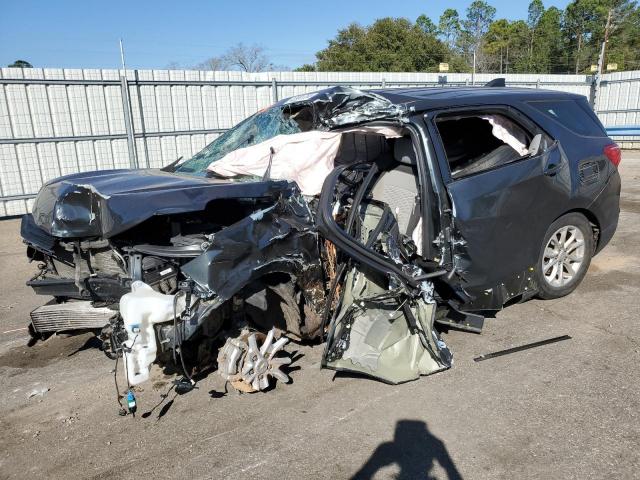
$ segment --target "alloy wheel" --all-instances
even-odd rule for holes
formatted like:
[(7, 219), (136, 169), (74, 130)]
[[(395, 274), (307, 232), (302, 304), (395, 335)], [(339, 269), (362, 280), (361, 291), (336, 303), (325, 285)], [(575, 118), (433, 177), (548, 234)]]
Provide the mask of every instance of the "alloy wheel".
[(557, 288), (563, 287), (572, 281), (580, 270), (585, 258), (585, 241), (584, 236), (581, 230), (575, 226), (571, 225), (567, 225), (558, 229), (550, 238), (545, 248), (542, 260), (542, 270), (545, 281), (550, 285)]

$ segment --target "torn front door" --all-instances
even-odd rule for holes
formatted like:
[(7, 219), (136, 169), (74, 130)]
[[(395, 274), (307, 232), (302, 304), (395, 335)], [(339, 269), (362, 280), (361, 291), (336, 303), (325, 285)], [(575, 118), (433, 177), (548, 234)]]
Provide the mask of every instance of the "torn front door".
[[(334, 305), (328, 327), (327, 341), (323, 365), (328, 368), (356, 372), (374, 377), (390, 383), (399, 383), (415, 379), (421, 375), (430, 374), (450, 367), (452, 359), (450, 352), (433, 327), (437, 302), (433, 299), (433, 285), (429, 279), (436, 275), (426, 273), (410, 261), (415, 246), (410, 238), (400, 234), (395, 216), (387, 205), (367, 198), (368, 191), (375, 183), (378, 173), (376, 165), (360, 165), (350, 167), (339, 167), (326, 179), (320, 198), (317, 223), (323, 235), (335, 245), (345, 258), (334, 279), (334, 291), (339, 284), (342, 293), (337, 301), (327, 303)], [(351, 205), (347, 208), (339, 202), (350, 197)]]

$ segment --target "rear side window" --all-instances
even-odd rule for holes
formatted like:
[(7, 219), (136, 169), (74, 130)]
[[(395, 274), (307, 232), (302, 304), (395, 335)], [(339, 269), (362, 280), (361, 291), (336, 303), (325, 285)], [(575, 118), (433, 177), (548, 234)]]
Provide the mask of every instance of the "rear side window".
[(528, 103), (533, 107), (542, 112), (547, 116), (559, 122), (566, 128), (577, 134), (584, 136), (588, 136), (601, 137), (606, 135), (601, 126), (590, 114), (587, 110), (576, 101), (572, 100), (563, 100), (559, 101), (537, 101)]
[(436, 126), (439, 132), (453, 179), (457, 179), (473, 174), (489, 170), (518, 160), (522, 158), (536, 154), (547, 146), (541, 144), (542, 135), (534, 135), (510, 118), (495, 112), (476, 112), (467, 114), (440, 115), (436, 120)]

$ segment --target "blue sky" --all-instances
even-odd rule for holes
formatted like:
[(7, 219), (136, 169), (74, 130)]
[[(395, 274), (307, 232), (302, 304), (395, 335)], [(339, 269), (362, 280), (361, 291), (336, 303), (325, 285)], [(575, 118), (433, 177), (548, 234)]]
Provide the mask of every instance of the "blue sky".
[[(221, 53), (238, 42), (264, 45), (273, 63), (294, 67), (314, 60), (314, 53), (325, 46), (338, 30), (353, 21), (366, 25), (377, 18), (387, 16), (404, 17), (414, 20), (423, 12), (436, 21), (443, 10), (452, 6), (462, 15), (471, 1), (399, 0), (318, 1), (290, 0), (242, 0), (233, 2), (213, 1), (128, 1), (114, 0), (102, 1), (42, 0), (2, 0), (0, 7), (0, 65), (4, 66), (18, 59), (25, 59), (37, 67), (94, 68), (117, 68), (119, 64), (118, 38), (124, 38), (128, 68), (163, 68), (172, 62), (188, 67)], [(496, 18), (526, 18), (528, 1), (489, 0), (497, 10)], [(553, 5), (563, 8), (568, 0), (544, 0), (546, 8)]]

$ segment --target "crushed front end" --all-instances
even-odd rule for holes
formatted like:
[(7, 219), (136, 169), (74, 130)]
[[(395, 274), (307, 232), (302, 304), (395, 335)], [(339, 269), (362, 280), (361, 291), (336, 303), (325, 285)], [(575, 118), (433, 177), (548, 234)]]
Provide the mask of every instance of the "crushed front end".
[[(213, 355), (222, 330), (238, 329), (252, 320), (258, 325), (283, 303), (289, 307), (286, 322), (273, 322), (279, 336), (286, 332), (299, 339), (318, 336), (323, 284), (318, 235), (315, 231), (313, 214), (294, 183), (279, 181), (234, 184), (179, 178), (180, 189), (172, 188), (173, 175), (162, 172), (141, 172), (139, 180), (146, 187), (137, 193), (116, 191), (117, 173), (106, 172), (86, 175), (82, 178), (64, 179), (46, 186), (36, 200), (33, 214), (25, 215), (22, 222), (22, 235), (28, 246), (28, 257), (38, 264), (38, 274), (27, 283), (38, 293), (54, 297), (55, 301), (32, 312), (32, 333), (38, 338), (54, 332), (92, 329), (100, 332), (108, 354), (115, 355), (124, 347), (130, 350), (143, 346), (148, 357), (131, 372), (130, 380), (133, 385), (148, 379), (148, 367), (155, 359), (156, 341), (158, 356), (172, 356), (185, 343), (192, 343), (193, 363), (204, 363)], [(166, 212), (161, 209), (167, 198), (184, 192), (187, 187), (192, 198), (187, 212)], [(121, 228), (127, 215), (135, 217), (138, 223)], [(53, 202), (49, 200), (51, 191), (59, 192)], [(151, 301), (158, 307), (146, 311)], [(135, 172), (126, 172), (128, 183)], [(136, 345), (126, 345), (137, 336)], [(139, 205), (133, 201), (132, 196), (138, 196)], [(121, 196), (133, 202), (122, 202)]]

